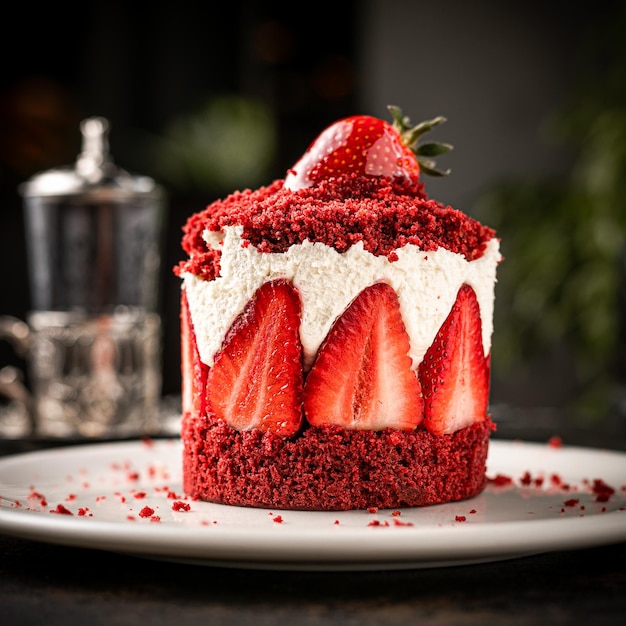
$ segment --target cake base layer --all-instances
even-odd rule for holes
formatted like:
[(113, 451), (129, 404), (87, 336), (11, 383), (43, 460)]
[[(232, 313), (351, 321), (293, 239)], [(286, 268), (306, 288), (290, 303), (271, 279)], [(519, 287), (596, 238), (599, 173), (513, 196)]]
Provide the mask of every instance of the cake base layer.
[(436, 436), (421, 428), (411, 432), (391, 430), (379, 431), (352, 431), (337, 427), (310, 427), (294, 439), (285, 439), (257, 430), (237, 431), (216, 418), (186, 413), (183, 417), (183, 482), (186, 495), (202, 500), (232, 505), (265, 508), (313, 510), (346, 510), (378, 508), (420, 507), (471, 498), (482, 491), (486, 483), (486, 463), (489, 438), (494, 426), (489, 419), (462, 429), (450, 435)]

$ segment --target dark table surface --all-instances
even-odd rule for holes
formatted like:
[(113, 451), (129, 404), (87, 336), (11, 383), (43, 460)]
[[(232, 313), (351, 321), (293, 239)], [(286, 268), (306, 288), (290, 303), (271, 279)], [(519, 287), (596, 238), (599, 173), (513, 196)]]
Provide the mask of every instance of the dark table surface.
[[(269, 571), (224, 568), (172, 563), (89, 549), (60, 546), (0, 535), (0, 624), (9, 626), (30, 624), (131, 625), (251, 624), (312, 625), (424, 624), (447, 625), (591, 624), (596, 625), (621, 623), (626, 615), (626, 543), (543, 554), (484, 564), (410, 570), (337, 572)], [(553, 430), (554, 425), (544, 422), (536, 428), (517, 429), (501, 428), (496, 436), (505, 439), (520, 438), (545, 442), (552, 435), (560, 435), (566, 443), (626, 451), (626, 431), (622, 428)], [(17, 443), (0, 441), (0, 456), (46, 447), (44, 442)]]

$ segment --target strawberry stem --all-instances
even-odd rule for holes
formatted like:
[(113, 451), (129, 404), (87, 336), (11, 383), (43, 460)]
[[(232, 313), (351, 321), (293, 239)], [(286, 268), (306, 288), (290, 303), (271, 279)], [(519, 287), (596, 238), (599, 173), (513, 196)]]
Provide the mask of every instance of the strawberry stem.
[(423, 144), (418, 144), (418, 141), (421, 136), (435, 127), (447, 121), (445, 117), (439, 116), (430, 120), (424, 121), (412, 127), (409, 117), (403, 115), (402, 110), (398, 107), (390, 104), (388, 108), (393, 118), (393, 126), (399, 134), (404, 145), (408, 147), (415, 153), (421, 170), (426, 174), (433, 176), (443, 176), (450, 173), (450, 169), (442, 171), (437, 169), (435, 161), (431, 158), (425, 159), (421, 157), (432, 157), (444, 154), (453, 149), (452, 145), (446, 143), (436, 142), (431, 142)]

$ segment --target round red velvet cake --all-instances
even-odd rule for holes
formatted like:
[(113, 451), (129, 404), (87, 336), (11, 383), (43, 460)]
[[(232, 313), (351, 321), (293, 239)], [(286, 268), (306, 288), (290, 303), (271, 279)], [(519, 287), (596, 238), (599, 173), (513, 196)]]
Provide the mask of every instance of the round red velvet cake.
[(233, 505), (283, 509), (338, 510), (424, 506), (472, 498), (484, 488), (489, 438), (494, 426), (488, 414), (491, 339), (496, 265), (500, 262), (499, 243), (493, 231), (459, 211), (428, 198), (419, 179), (421, 162), (403, 141), (406, 129), (398, 116), (394, 126), (375, 118), (357, 116), (338, 122), (319, 137), (284, 179), (253, 191), (236, 192), (191, 217), (184, 228), (183, 247), (189, 256), (176, 270), (182, 279), (181, 324), (183, 395), (183, 478), (185, 492), (193, 498)]

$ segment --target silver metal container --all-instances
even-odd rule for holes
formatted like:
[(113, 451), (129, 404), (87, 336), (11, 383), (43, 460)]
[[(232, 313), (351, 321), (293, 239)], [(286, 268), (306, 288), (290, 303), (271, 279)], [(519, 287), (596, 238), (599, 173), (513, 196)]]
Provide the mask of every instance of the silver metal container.
[[(89, 437), (106, 438), (146, 433), (157, 416), (161, 386), (161, 324), (158, 307), (161, 236), (165, 207), (163, 190), (150, 177), (133, 175), (117, 167), (109, 154), (107, 119), (96, 117), (82, 122), (83, 147), (74, 166), (39, 173), (20, 188), (24, 201), (27, 257), (32, 306), (25, 325), (4, 318), (0, 332), (26, 355), (31, 432), (41, 437)], [(1, 391), (13, 398), (26, 396), (17, 377), (5, 376)]]

